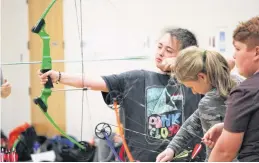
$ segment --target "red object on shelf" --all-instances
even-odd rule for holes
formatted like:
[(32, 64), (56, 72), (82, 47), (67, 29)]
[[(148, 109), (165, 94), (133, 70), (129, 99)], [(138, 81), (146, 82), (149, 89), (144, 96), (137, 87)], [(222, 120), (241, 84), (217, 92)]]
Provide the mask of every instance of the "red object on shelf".
[(17, 155), (16, 151), (14, 151), (10, 153), (9, 156), (10, 162), (17, 162), (18, 160), (18, 153)]
[(6, 150), (4, 153), (4, 162), (10, 162), (9, 155), (8, 151)]

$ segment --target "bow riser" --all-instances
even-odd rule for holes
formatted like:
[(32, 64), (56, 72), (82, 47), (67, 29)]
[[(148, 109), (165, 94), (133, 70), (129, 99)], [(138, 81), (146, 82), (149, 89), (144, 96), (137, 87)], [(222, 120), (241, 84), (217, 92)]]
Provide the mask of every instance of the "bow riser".
[[(44, 73), (52, 69), (52, 59), (50, 55), (50, 38), (48, 34), (46, 32), (44, 28), (45, 26), (45, 24), (39, 23), (35, 30), (37, 30), (41, 28), (40, 32), (38, 34), (42, 40), (43, 44), (43, 50), (42, 55), (43, 53), (42, 59), (41, 72)], [(34, 99), (35, 104), (39, 105), (41, 109), (45, 112), (47, 112), (48, 105), (47, 102), (48, 98), (50, 97), (52, 92), (52, 90), (50, 89), (54, 87), (51, 79), (49, 75), (48, 78), (48, 80), (46, 84), (44, 85), (44, 89), (42, 89), (40, 97)], [(42, 19), (43, 21), (39, 21), (41, 22), (43, 22), (45, 21)]]

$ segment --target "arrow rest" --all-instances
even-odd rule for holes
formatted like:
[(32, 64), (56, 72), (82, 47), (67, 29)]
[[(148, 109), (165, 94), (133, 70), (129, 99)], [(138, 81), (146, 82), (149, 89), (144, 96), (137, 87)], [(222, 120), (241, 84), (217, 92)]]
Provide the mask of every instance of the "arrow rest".
[[(123, 96), (122, 93), (119, 92), (119, 91), (113, 90), (115, 91), (111, 91), (106, 95), (105, 99), (105, 103), (108, 104), (107, 106), (112, 109), (114, 110), (115, 109), (114, 106), (114, 101), (116, 100), (118, 104), (121, 104), (123, 100)], [(117, 105), (119, 109), (120, 106), (121, 105)]]

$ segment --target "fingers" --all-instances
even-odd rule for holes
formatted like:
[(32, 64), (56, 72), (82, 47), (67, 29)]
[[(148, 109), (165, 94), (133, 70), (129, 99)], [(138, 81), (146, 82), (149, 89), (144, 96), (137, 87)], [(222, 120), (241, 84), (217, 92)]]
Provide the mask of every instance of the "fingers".
[(3, 87), (10, 87), (11, 86), (9, 82), (5, 82), (2, 86)]
[(45, 85), (48, 80), (48, 76), (51, 76), (52, 72), (52, 70), (49, 71), (43, 74), (39, 69), (38, 72), (37, 72), (40, 79), (40, 83), (44, 85), (44, 83)]
[(49, 75), (50, 77), (53, 71), (51, 70), (41, 75), (41, 78), (47, 78)]
[(2, 85), (1, 90), (1, 97), (4, 98), (8, 97), (11, 93), (11, 85), (9, 83), (5, 83), (5, 85)]
[(211, 140), (203, 140), (203, 143), (210, 148), (213, 148), (215, 144), (215, 142)]
[(37, 72), (37, 73), (39, 76), (43, 74), (42, 73), (39, 69)]
[(161, 162), (165, 162), (170, 161), (170, 158), (167, 156), (163, 157), (160, 161)]
[(7, 85), (9, 86), (2, 86), (1, 91), (4, 92), (10, 92), (11, 90), (11, 85)]
[(168, 63), (168, 61), (164, 60), (161, 65), (161, 70), (165, 72), (171, 72), (171, 64)]
[(42, 79), (40, 83), (43, 85), (47, 83), (48, 79)]
[(233, 57), (227, 57), (226, 59), (228, 63), (228, 65), (231, 71), (235, 66), (235, 61)]
[(216, 142), (209, 141), (209, 143), (208, 147), (212, 149), (214, 147), (215, 143)]
[(165, 150), (157, 156), (156, 161), (157, 162), (164, 162), (171, 161), (173, 159), (174, 155), (174, 151), (172, 149), (168, 148)]
[(8, 88), (12, 86), (11, 85), (5, 78), (4, 80), (4, 84), (2, 84), (3, 89), (4, 88)]
[(215, 138), (216, 134), (215, 136), (215, 132), (214, 128), (211, 128), (204, 136), (202, 140), (204, 144), (210, 148), (213, 148), (215, 144), (216, 139)]
[(159, 154), (156, 159), (156, 162), (161, 162), (161, 160), (166, 156), (163, 152)]
[(164, 72), (171, 72), (171, 65), (170, 64), (166, 64), (163, 69)]
[(40, 83), (44, 85), (44, 83), (45, 85), (48, 80), (48, 77), (44, 77), (43, 74), (40, 76)]
[(212, 134), (210, 133), (210, 129), (207, 133), (206, 132), (203, 138), (203, 139), (208, 140), (212, 139), (212, 135), (211, 137)]
[(170, 72), (174, 69), (175, 63), (175, 58), (165, 58), (162, 62), (163, 71), (166, 72)]

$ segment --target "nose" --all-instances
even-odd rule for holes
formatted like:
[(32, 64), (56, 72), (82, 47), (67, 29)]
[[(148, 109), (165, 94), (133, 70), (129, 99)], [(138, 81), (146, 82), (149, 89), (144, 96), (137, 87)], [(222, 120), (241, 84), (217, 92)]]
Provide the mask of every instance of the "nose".
[(163, 57), (164, 55), (164, 48), (162, 48), (158, 50), (158, 53), (160, 57)]
[(236, 53), (234, 53), (233, 58), (236, 59)]

